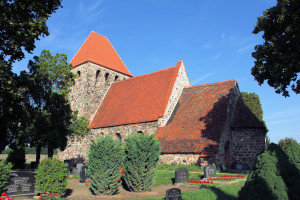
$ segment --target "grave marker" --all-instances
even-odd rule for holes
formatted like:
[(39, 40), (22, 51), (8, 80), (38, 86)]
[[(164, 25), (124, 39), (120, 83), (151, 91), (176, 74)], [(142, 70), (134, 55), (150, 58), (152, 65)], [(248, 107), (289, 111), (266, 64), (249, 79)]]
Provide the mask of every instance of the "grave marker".
[(88, 178), (87, 171), (87, 167), (88, 166), (84, 165), (81, 167), (80, 176), (80, 182), (86, 182), (84, 181)]
[(175, 171), (175, 184), (184, 183), (182, 182), (187, 182), (189, 179), (189, 173), (187, 169), (183, 167), (179, 167), (181, 168), (177, 168)]
[(166, 191), (166, 200), (182, 200), (181, 190), (177, 188), (172, 188)]
[(8, 182), (7, 189), (6, 193), (10, 196), (12, 197), (19, 196), (29, 196), (33, 197), (35, 195), (34, 191), (35, 191), (34, 187), (35, 181), (35, 177), (36, 173), (35, 172), (23, 171), (14, 171), (8, 175)]
[(216, 167), (212, 165), (208, 165), (204, 167), (204, 178), (207, 178), (216, 177)]

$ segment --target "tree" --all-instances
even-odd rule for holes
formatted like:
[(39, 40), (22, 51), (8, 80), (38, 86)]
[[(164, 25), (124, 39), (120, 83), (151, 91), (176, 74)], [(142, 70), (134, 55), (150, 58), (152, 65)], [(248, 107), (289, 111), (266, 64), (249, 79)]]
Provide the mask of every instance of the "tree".
[(298, 173), (300, 173), (300, 144), (295, 140), (291, 138), (284, 138), (286, 139), (281, 139), (278, 143), (278, 144), (286, 153), (289, 158), (290, 162), (292, 162), (298, 169)]
[(111, 195), (117, 193), (118, 189), (121, 184), (118, 180), (120, 179), (121, 173), (121, 166), (124, 159), (124, 150), (121, 144), (118, 140), (114, 140), (112, 136), (111, 135), (107, 136), (99, 137), (96, 142), (92, 140), (88, 154), (88, 158), (89, 160), (87, 164), (88, 168), (87, 173), (90, 178), (92, 183), (91, 190), (97, 195), (103, 194), (107, 195)]
[(255, 51), (251, 54), (256, 60), (251, 72), (257, 82), (261, 85), (266, 80), (269, 85), (275, 88), (275, 92), (281, 94), (285, 97), (289, 96), (288, 88), (290, 87), (296, 94), (300, 94), (300, 80), (298, 76), (300, 71), (300, 53), (299, 49), (300, 43), (300, 0), (277, 0), (276, 6), (270, 8), (265, 11), (263, 15), (259, 17), (256, 25), (252, 33), (256, 34), (262, 31), (263, 35), (264, 43), (255, 46)]
[(263, 119), (263, 112), (261, 103), (259, 97), (256, 93), (252, 92), (254, 93), (241, 92), (242, 98), (244, 102), (246, 105), (257, 118), (259, 120), (264, 123), (264, 124), (266, 128), (268, 133), (268, 130), (265, 121)]
[(138, 134), (134, 134), (136, 135), (131, 135), (126, 138), (125, 149), (126, 158), (125, 159), (125, 164), (126, 172), (124, 176), (124, 181), (125, 179), (126, 184), (130, 191), (138, 192), (151, 191), (152, 186), (156, 169), (159, 159), (161, 151), (160, 143), (154, 137), (154, 135)]
[(67, 63), (67, 56), (64, 54), (59, 54), (53, 55), (47, 50), (43, 50), (39, 57), (35, 56), (33, 61), (29, 61), (28, 67), (30, 71), (28, 72), (22, 71), (20, 76), (23, 83), (27, 87), (25, 104), (30, 116), (27, 120), (30, 120), (27, 133), (31, 145), (36, 147), (36, 156), (37, 154), (36, 162), (38, 166), (40, 156), (41, 148), (47, 145), (48, 149), (48, 156), (53, 157), (53, 149), (58, 148), (64, 149), (67, 141), (67, 136), (71, 134), (70, 126), (72, 122), (73, 115), (68, 100), (69, 88), (74, 84), (73, 79), (75, 76), (71, 71), (72, 65)]
[(3, 150), (8, 144), (16, 139), (18, 132), (12, 129), (18, 125), (18, 120), (23, 119), (20, 115), (20, 97), (22, 96), (17, 83), (18, 76), (12, 72), (12, 63), (23, 58), (24, 58), (24, 51), (31, 53), (35, 47), (35, 42), (41, 36), (49, 35), (48, 29), (46, 23), (46, 21), (52, 13), (54, 13), (61, 5), (61, 0), (26, 0), (22, 1), (10, 0), (1, 0), (0, 3), (0, 80), (0, 109), (1, 107), (0, 116), (0, 150)]
[(50, 15), (56, 11), (61, 5), (61, 0), (25, 0), (21, 1), (11, 0), (0, 0), (0, 22), (1, 26), (0, 33), (0, 60), (4, 61), (5, 59), (8, 63), (12, 63), (16, 60), (20, 60), (25, 57), (24, 50), (30, 53), (34, 50), (35, 46), (35, 41), (39, 40), (39, 36), (49, 36), (48, 28), (46, 22)]

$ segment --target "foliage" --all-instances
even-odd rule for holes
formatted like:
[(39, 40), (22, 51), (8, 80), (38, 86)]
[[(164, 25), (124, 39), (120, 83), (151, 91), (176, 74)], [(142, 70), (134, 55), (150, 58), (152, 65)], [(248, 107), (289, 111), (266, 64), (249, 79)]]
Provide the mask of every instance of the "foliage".
[[(265, 127), (267, 128), (265, 121), (263, 119), (263, 112), (261, 103), (259, 97), (256, 93), (252, 92), (254, 93), (241, 92), (242, 98), (247, 107), (248, 107), (257, 118), (259, 120), (264, 123)], [(268, 128), (267, 131), (268, 133)]]
[(98, 138), (97, 141), (92, 141), (90, 147), (88, 154), (88, 158), (89, 160), (87, 164), (88, 168), (87, 173), (90, 178), (92, 184), (90, 188), (97, 195), (101, 194), (110, 195), (114, 194), (118, 191), (118, 187), (122, 184), (118, 180), (120, 179), (121, 171), (121, 165), (124, 160), (124, 150), (119, 141), (114, 140), (112, 136), (104, 136)]
[(30, 145), (36, 147), (37, 159), (37, 164), (38, 164), (40, 155), (41, 147), (48, 146), (48, 156), (53, 157), (53, 149), (59, 148), (64, 150), (67, 140), (67, 136), (71, 134), (70, 125), (71, 125), (72, 113), (68, 100), (69, 87), (74, 84), (72, 80), (75, 75), (71, 72), (72, 66), (67, 63), (67, 56), (64, 54), (60, 54), (52, 55), (50, 51), (44, 49), (39, 57), (35, 56), (33, 61), (29, 61), (28, 67), (30, 71), (29, 72), (22, 71), (20, 76), (23, 84), (27, 87), (25, 104), (29, 114), (28, 136), (30, 139)]
[(27, 1), (5, 0), (0, 1), (0, 68), (0, 131), (0, 152), (9, 144), (14, 143), (21, 146), (23, 142), (27, 142), (26, 130), (24, 130), (26, 126), (27, 113), (23, 111), (24, 108), (22, 104), (24, 89), (18, 85), (19, 76), (12, 72), (12, 63), (23, 58), (24, 58), (24, 51), (31, 53), (35, 47), (35, 42), (41, 36), (49, 35), (48, 29), (45, 21), (61, 6), (61, 0), (35, 0)]
[(10, 62), (24, 58), (24, 50), (30, 53), (34, 50), (35, 46), (35, 41), (38, 40), (40, 35), (44, 36), (49, 35), (48, 28), (46, 22), (50, 15), (56, 11), (61, 5), (61, 0), (42, 0), (44, 1), (36, 0), (25, 1), (7, 0), (2, 0), (0, 4), (0, 22), (1, 26), (0, 33), (0, 60), (4, 60), (5, 58)]
[(11, 163), (7, 163), (4, 161), (0, 160), (0, 192), (3, 192), (6, 188), (7, 182), (8, 184), (7, 176), (11, 171), (12, 165)]
[(266, 133), (265, 140), (266, 144), (266, 148), (270, 145), (271, 141), (270, 143), (270, 139)]
[[(36, 148), (26, 146), (25, 149), (25, 154), (36, 154)], [(46, 147), (42, 147), (41, 150), (41, 155), (47, 155), (48, 153), (48, 149)], [(9, 154), (10, 150), (11, 151), (13, 150), (10, 148), (8, 148), (4, 150), (3, 149), (2, 154)], [(53, 155), (54, 153), (54, 155), (57, 154), (57, 149), (54, 149)]]
[(297, 199), (297, 195), (299, 198), (299, 183), (300, 177), (297, 169), (294, 165), (289, 162), (288, 157), (282, 149), (278, 145), (271, 143), (265, 152), (259, 156), (255, 169), (252, 173), (248, 178), (244, 187), (239, 194), (241, 200), (242, 199)]
[(290, 87), (296, 94), (300, 94), (300, 80), (298, 76), (300, 71), (300, 53), (299, 49), (300, 43), (300, 11), (299, 13), (300, 4), (300, 0), (277, 0), (276, 6), (267, 9), (262, 16), (258, 17), (258, 21), (252, 33), (256, 34), (263, 31), (264, 44), (256, 45), (255, 50), (252, 55), (256, 60), (251, 73), (261, 86), (266, 79), (268, 85), (275, 88), (275, 92), (281, 94), (286, 97), (289, 96), (288, 87)]
[(26, 161), (25, 156), (25, 151), (23, 146), (17, 146), (13, 145), (11, 150), (8, 155), (6, 161), (12, 163), (13, 165), (12, 169), (23, 169)]
[(69, 171), (67, 167), (67, 164), (62, 161), (55, 159), (51, 159), (50, 158), (42, 160), (37, 170), (36, 181), (35, 189), (41, 193), (46, 194), (46, 192), (59, 194), (57, 195), (59, 196), (63, 196), (68, 183), (67, 180), (67, 176), (69, 175)]
[(47, 192), (44, 194), (40, 194), (39, 198), (37, 199), (44, 200), (57, 200), (62, 199), (55, 193), (51, 193)]
[(88, 129), (89, 123), (88, 119), (87, 119), (83, 116), (82, 116), (78, 118), (78, 111), (75, 111), (73, 115), (73, 122), (70, 126), (70, 128), (69, 128), (74, 135), (78, 137), (84, 137), (88, 135), (91, 131), (92, 130)]
[(289, 158), (289, 161), (295, 165), (299, 171), (300, 174), (300, 144), (295, 140), (291, 138), (284, 138), (286, 139), (281, 139), (278, 143), (278, 144), (285, 152)]
[(128, 188), (132, 191), (137, 192), (151, 191), (152, 183), (153, 185), (154, 173), (155, 173), (161, 151), (160, 143), (154, 137), (154, 135), (139, 134), (135, 134), (127, 137), (125, 141), (126, 141), (125, 146), (125, 155), (126, 153), (125, 164), (126, 172), (124, 176), (124, 179)]

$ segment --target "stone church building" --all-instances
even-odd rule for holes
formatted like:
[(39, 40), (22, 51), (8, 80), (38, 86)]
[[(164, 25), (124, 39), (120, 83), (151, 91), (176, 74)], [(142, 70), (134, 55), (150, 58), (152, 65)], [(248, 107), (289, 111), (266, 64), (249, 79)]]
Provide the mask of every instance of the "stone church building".
[(160, 159), (161, 163), (177, 164), (181, 163), (190, 164), (194, 163), (203, 166), (214, 163), (218, 168), (233, 167), (236, 163), (251, 166), (255, 164), (257, 156), (264, 150), (266, 129), (263, 123), (259, 121), (243, 102), (236, 80), (229, 80), (221, 82), (192, 86), (188, 78), (183, 61), (178, 61), (175, 66), (151, 73), (134, 77), (129, 71), (107, 38), (92, 31), (71, 62), (73, 66), (73, 73), (77, 74), (75, 84), (71, 89), (69, 99), (73, 110), (78, 110), (80, 116), (85, 116), (90, 122), (91, 133), (86, 137), (80, 139), (70, 137), (66, 149), (58, 152), (58, 158), (63, 159), (73, 159), (77, 161), (86, 160), (89, 148), (90, 140), (106, 135), (112, 135), (123, 143), (127, 136), (134, 133), (154, 134), (161, 144), (162, 152)]

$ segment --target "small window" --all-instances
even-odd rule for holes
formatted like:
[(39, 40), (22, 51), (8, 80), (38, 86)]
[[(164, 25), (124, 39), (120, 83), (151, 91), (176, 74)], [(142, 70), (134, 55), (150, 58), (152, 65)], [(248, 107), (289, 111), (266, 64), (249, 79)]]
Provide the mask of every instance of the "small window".
[(80, 71), (77, 71), (78, 77), (80, 77), (81, 73)]
[(137, 134), (143, 134), (143, 132), (142, 131), (138, 131)]
[(97, 70), (96, 75), (96, 79), (97, 79), (100, 73), (100, 70)]
[(109, 73), (106, 73), (105, 76), (105, 80), (107, 80), (109, 76)]
[(117, 81), (119, 77), (116, 75), (115, 77), (115, 81)]

